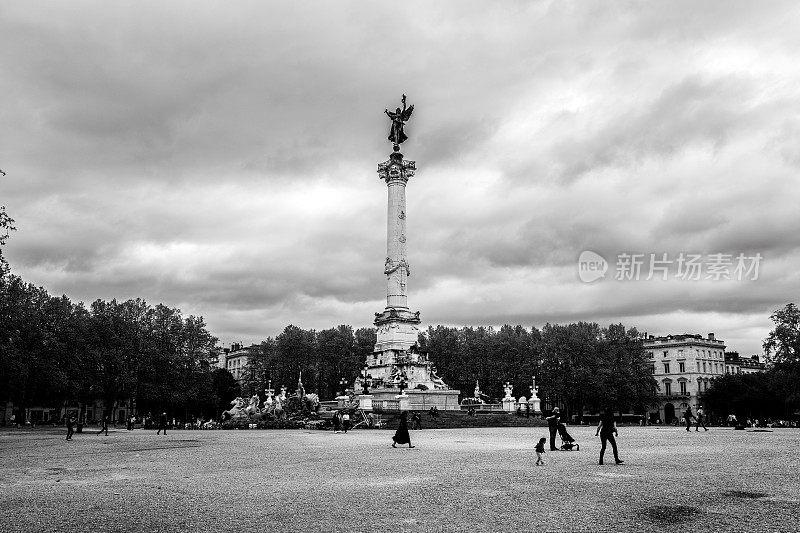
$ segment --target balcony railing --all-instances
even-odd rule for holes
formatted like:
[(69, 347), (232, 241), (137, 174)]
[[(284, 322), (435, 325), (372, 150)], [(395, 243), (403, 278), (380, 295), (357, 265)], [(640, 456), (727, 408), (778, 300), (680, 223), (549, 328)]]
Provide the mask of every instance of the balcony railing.
[(372, 400), (372, 409), (377, 412), (384, 411), (400, 411), (400, 404), (399, 400)]
[(677, 393), (673, 392), (668, 394), (664, 393), (658, 393), (657, 396), (660, 400), (680, 400), (689, 399), (691, 396), (689, 392), (683, 393)]

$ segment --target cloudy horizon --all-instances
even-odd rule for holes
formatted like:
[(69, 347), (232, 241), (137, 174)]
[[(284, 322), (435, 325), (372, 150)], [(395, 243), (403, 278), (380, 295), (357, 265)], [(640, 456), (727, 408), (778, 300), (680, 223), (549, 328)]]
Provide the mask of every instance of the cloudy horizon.
[[(371, 327), (373, 315), (385, 307), (386, 187), (375, 170), (391, 151), (384, 108), (397, 107), (404, 92), (415, 107), (401, 151), (419, 167), (408, 185), (409, 306), (420, 311), (424, 326), (536, 325), (584, 320), (606, 325), (617, 322), (657, 335), (711, 332), (742, 355), (758, 354), (771, 326), (770, 313), (798, 299), (800, 248), (800, 65), (800, 5), (792, 2), (621, 3), (585, 2), (325, 2), (157, 3), (82, 2), (0, 5), (0, 60), (3, 64), (0, 145), (0, 200), (18, 226), (3, 249), (15, 275), (75, 301), (141, 298), (203, 317), (221, 344), (258, 342), (292, 324), (305, 328)], [(593, 251), (608, 262), (605, 278), (582, 282), (577, 260), (583, 251)], [(643, 269), (640, 279), (618, 279), (620, 254), (641, 254)], [(699, 280), (679, 277), (680, 254), (700, 256), (703, 270)], [(734, 269), (737, 256), (761, 257), (757, 270), (737, 279)], [(709, 270), (715, 253), (730, 258), (729, 279), (715, 279)], [(650, 259), (669, 259), (667, 279), (647, 275)]]

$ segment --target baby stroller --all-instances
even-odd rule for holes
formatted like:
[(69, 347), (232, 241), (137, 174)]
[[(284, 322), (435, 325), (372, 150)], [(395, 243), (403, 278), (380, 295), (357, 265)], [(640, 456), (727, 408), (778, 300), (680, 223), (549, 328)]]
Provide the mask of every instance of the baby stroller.
[(558, 432), (561, 439), (562, 443), (560, 447), (561, 450), (570, 451), (574, 449), (579, 452), (580, 447), (573, 437), (569, 434), (564, 423), (559, 423), (557, 427)]

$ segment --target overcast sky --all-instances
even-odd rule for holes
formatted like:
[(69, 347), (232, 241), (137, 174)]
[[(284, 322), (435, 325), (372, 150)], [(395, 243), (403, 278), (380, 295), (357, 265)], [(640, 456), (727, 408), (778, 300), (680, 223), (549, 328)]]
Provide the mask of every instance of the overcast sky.
[[(542, 325), (581, 320), (622, 323), (653, 334), (712, 332), (741, 354), (759, 353), (774, 310), (800, 298), (800, 2), (345, 2), (3, 2), (0, 6), (0, 170), (0, 201), (18, 224), (4, 250), (16, 275), (77, 301), (141, 298), (203, 316), (222, 344), (258, 342), (291, 323), (304, 328), (366, 327), (385, 305), (386, 189), (375, 168), (391, 151), (384, 108), (399, 107), (402, 92), (415, 107), (402, 151), (419, 169), (408, 185), (409, 303), (426, 325)], [(680, 253), (700, 255), (701, 280), (683, 279), (673, 262), (667, 275), (647, 280), (650, 254), (676, 261)], [(610, 263), (605, 278), (583, 282), (577, 260), (585, 249), (598, 253)], [(640, 279), (616, 279), (621, 253), (645, 254)], [(719, 262), (733, 279), (713, 279), (711, 254), (731, 254), (734, 263)], [(760, 268), (738, 279), (734, 267), (739, 253)]]

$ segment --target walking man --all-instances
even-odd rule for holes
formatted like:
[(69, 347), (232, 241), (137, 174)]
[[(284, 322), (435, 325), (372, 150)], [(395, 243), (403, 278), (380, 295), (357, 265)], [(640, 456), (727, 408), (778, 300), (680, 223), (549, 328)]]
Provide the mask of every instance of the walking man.
[(690, 405), (686, 410), (684, 414), (684, 417), (686, 425), (686, 432), (690, 431), (692, 420), (694, 417)]
[(105, 435), (108, 436), (108, 416), (104, 416), (101, 422), (101, 427), (97, 434), (99, 435), (105, 431)]
[(66, 440), (72, 440), (72, 436), (74, 432), (74, 426), (75, 420), (73, 416), (69, 415), (67, 418), (67, 431)]
[(705, 425), (704, 420), (704, 411), (702, 405), (698, 405), (696, 417), (696, 423), (695, 430), (698, 431), (701, 424), (705, 431), (708, 431), (708, 429)]
[(560, 420), (559, 408), (554, 406), (551, 416), (547, 417), (548, 426), (550, 437), (550, 451), (558, 451), (558, 448), (556, 446), (555, 441), (557, 430), (558, 425)]
[(616, 464), (620, 464), (625, 461), (619, 460), (617, 444), (615, 438), (618, 434), (614, 418), (612, 409), (609, 407), (601, 417), (596, 433), (596, 437), (599, 434), (601, 441), (601, 448), (599, 460), (599, 465), (603, 465), (604, 454), (606, 450), (607, 442), (611, 443), (612, 449)]
[(160, 415), (159, 420), (159, 425), (157, 433), (158, 436), (162, 430), (163, 430), (165, 437), (167, 434), (167, 417), (166, 412), (164, 412)]

